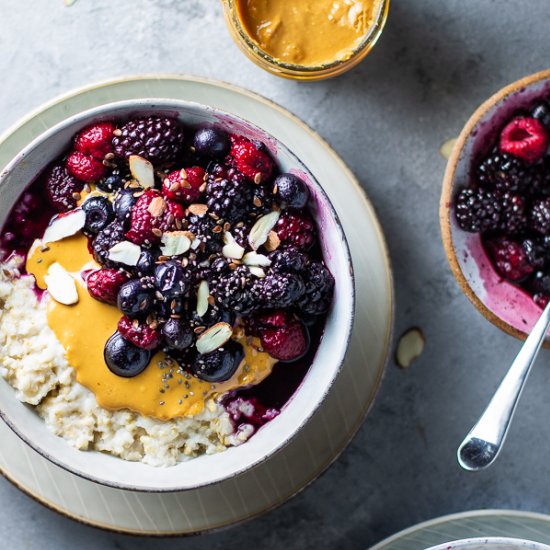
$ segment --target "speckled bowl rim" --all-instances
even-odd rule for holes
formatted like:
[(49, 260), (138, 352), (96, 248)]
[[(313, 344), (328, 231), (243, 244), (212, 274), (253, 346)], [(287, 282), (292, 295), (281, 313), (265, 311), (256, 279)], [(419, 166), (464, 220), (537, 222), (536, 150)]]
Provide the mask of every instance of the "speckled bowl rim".
[[(154, 113), (156, 105), (169, 108), (173, 105), (174, 111), (190, 107), (221, 117), (226, 117), (241, 123), (276, 143), (294, 161), (295, 165), (305, 170), (310, 185), (327, 206), (326, 212), (334, 221), (337, 240), (340, 244), (347, 267), (340, 270), (340, 276), (345, 276), (351, 287), (351, 308), (343, 320), (346, 324), (344, 331), (345, 336), (340, 345), (341, 350), (335, 358), (330, 380), (312, 408), (303, 415), (302, 420), (289, 431), (279, 443), (257, 458), (247, 461), (245, 466), (235, 468), (228, 474), (220, 474), (209, 480), (187, 486), (159, 487), (142, 485), (138, 486), (106, 480), (72, 466), (69, 462), (49, 453), (21, 432), (16, 421), (8, 416), (0, 402), (0, 418), (29, 446), (49, 461), (73, 474), (93, 482), (117, 489), (139, 492), (166, 493), (193, 490), (234, 478), (264, 462), (287, 445), (303, 428), (325, 401), (343, 366), (350, 342), (355, 319), (356, 301), (355, 279), (350, 248), (340, 219), (328, 195), (311, 171), (288, 146), (275, 137), (269, 132), (239, 115), (194, 101), (165, 98), (144, 98), (111, 102), (71, 115), (43, 132), (29, 143), (14, 157), (0, 174), (0, 185), (17, 166), (39, 145), (77, 121), (88, 121), (90, 117), (108, 115), (110, 111), (123, 107), (135, 108), (136, 113), (149, 111)], [(308, 370), (306, 378), (317, 359), (317, 351)], [(289, 401), (300, 395), (300, 385)]]
[[(504, 332), (521, 340), (526, 338), (527, 334), (515, 328), (491, 311), (481, 300), (469, 284), (458, 261), (453, 241), (451, 225), (452, 201), (456, 169), (466, 142), (485, 114), (498, 103), (515, 93), (520, 91), (539, 81), (550, 79), (550, 69), (546, 69), (518, 80), (502, 88), (479, 106), (467, 121), (458, 137), (448, 160), (443, 180), (443, 186), (440, 200), (439, 213), (442, 238), (444, 249), (453, 274), (463, 292), (485, 318)], [(550, 349), (550, 343), (547, 339), (542, 345)]]

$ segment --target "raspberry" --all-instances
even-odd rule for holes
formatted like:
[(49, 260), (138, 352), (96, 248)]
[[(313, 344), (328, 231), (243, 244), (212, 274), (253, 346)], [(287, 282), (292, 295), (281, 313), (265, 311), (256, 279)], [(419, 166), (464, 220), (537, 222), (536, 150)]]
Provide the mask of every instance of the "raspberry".
[(549, 141), (548, 133), (540, 121), (531, 117), (516, 117), (509, 122), (501, 132), (499, 146), (501, 151), (520, 158), (530, 163), (535, 163), (543, 157), (548, 147)]
[(112, 122), (103, 122), (91, 125), (86, 128), (76, 135), (74, 142), (74, 149), (87, 155), (90, 155), (98, 159), (103, 160), (106, 154), (110, 153), (112, 149), (112, 140), (115, 127)]
[(176, 201), (190, 204), (196, 202), (200, 199), (202, 193), (201, 188), (205, 182), (206, 172), (202, 167), (196, 166), (186, 169), (173, 171), (164, 179), (162, 187), (162, 192), (166, 198)]
[(315, 240), (315, 225), (309, 216), (304, 213), (299, 214), (284, 212), (275, 226), (275, 230), (279, 238), (284, 245), (291, 246), (304, 250), (309, 249), (313, 244)]
[(247, 319), (246, 327), (248, 332), (253, 335), (259, 335), (259, 330), (269, 328), (280, 328), (284, 327), (291, 322), (293, 318), (287, 311), (281, 309), (278, 310), (267, 312), (257, 314)]
[(550, 198), (534, 201), (531, 212), (531, 225), (534, 230), (544, 235), (550, 234)]
[(182, 228), (181, 223), (185, 216), (185, 211), (181, 204), (178, 203), (171, 200), (166, 200), (166, 209), (164, 213), (161, 227), (162, 231), (174, 231)]
[(499, 237), (486, 242), (489, 253), (492, 258), (497, 271), (501, 276), (513, 282), (518, 282), (524, 279), (533, 273), (534, 269), (530, 263), (526, 252), (520, 243), (504, 237)]
[(95, 260), (101, 265), (105, 267), (115, 267), (116, 263), (109, 259), (108, 256), (110, 248), (121, 241), (125, 240), (123, 226), (119, 221), (114, 221), (103, 230), (99, 232), (93, 240), (91, 246)]
[(174, 118), (155, 116), (150, 116), (131, 120), (116, 131), (113, 140), (114, 153), (120, 158), (127, 158), (131, 155), (138, 155), (144, 157), (154, 164), (162, 164), (176, 161), (178, 156), (182, 154), (184, 146), (184, 131), (182, 125)]
[(45, 180), (45, 186), (47, 195), (50, 202), (55, 209), (61, 212), (67, 211), (75, 208), (77, 203), (75, 196), (82, 191), (84, 184), (72, 175), (68, 173), (65, 167), (61, 165), (55, 165), (49, 170)]
[(272, 159), (264, 152), (248, 139), (241, 136), (230, 135), (231, 145), (229, 156), (231, 163), (243, 174), (257, 184), (269, 180), (273, 172), (274, 167)]
[(166, 208), (166, 203), (158, 191), (151, 189), (144, 192), (138, 199), (131, 212), (130, 229), (125, 235), (128, 239), (138, 245), (154, 243), (159, 241), (161, 236)]
[(276, 359), (286, 362), (294, 361), (300, 358), (307, 352), (309, 345), (309, 335), (302, 323), (294, 319), (285, 326), (280, 328), (272, 328), (260, 329), (260, 336), (263, 349), (270, 355)]
[(66, 159), (66, 167), (69, 174), (82, 181), (88, 183), (99, 180), (104, 176), (106, 169), (102, 162), (92, 156), (84, 154), (78, 151), (72, 151)]
[(464, 188), (458, 194), (455, 205), (457, 222), (462, 229), (469, 232), (482, 232), (498, 228), (500, 221), (501, 205), (492, 192), (481, 189)]
[(117, 296), (121, 286), (130, 279), (126, 272), (116, 269), (100, 269), (93, 271), (87, 276), (86, 281), (89, 294), (95, 299), (109, 304), (116, 305), (117, 301)]
[(301, 299), (299, 300), (298, 305), (301, 311), (309, 315), (319, 315), (325, 313), (329, 308), (332, 300), (334, 289), (334, 279), (330, 272), (322, 262), (315, 261), (310, 263), (306, 270), (301, 274), (305, 283), (305, 291)]
[(137, 347), (148, 350), (152, 350), (158, 347), (161, 342), (161, 337), (159, 331), (150, 327), (149, 325), (136, 319), (131, 319), (124, 315), (118, 322), (118, 330), (125, 339)]
[(261, 279), (257, 280), (253, 287), (253, 293), (261, 306), (270, 309), (291, 307), (305, 292), (305, 286), (303, 281), (299, 275), (288, 273), (272, 273)]
[(238, 173), (232, 173), (225, 177), (218, 177), (213, 174), (209, 174), (207, 181), (206, 194), (206, 202), (210, 212), (230, 223), (235, 222), (246, 217), (252, 207), (253, 194), (252, 188), (244, 176)]

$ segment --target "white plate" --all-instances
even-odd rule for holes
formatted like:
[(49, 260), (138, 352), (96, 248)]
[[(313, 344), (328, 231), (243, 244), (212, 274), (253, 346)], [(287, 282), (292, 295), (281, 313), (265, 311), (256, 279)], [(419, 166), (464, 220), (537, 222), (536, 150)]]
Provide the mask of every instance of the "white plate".
[(318, 476), (339, 455), (361, 424), (373, 400), (381, 379), (390, 343), (393, 311), (391, 270), (383, 235), (373, 209), (353, 176), (340, 159), (321, 138), (298, 119), (280, 107), (259, 96), (226, 84), (190, 77), (167, 76), (124, 79), (87, 88), (61, 98), (33, 113), (0, 139), (0, 167), (5, 165), (29, 142), (44, 130), (70, 115), (108, 102), (143, 97), (172, 98), (201, 102), (235, 114), (260, 126), (286, 144), (310, 169), (329, 195), (342, 222), (351, 248), (356, 275), (357, 306), (355, 327), (345, 365), (322, 407), (288, 446), (268, 460), (245, 474), (218, 484), (190, 491), (162, 495), (135, 493), (103, 487), (75, 476), (50, 463), (28, 447), (4, 424), (0, 422), (0, 469), (5, 476), (26, 492), (44, 504), (70, 517), (103, 528), (138, 534), (189, 534), (219, 528), (252, 518), (277, 506), (301, 490)]
[[(442, 545), (451, 550), (465, 547), (447, 542), (466, 538), (489, 539), (489, 543), (484, 542), (486, 550), (491, 550), (495, 538), (504, 538), (519, 539), (523, 540), (523, 545), (507, 546), (510, 550), (517, 550), (533, 548), (540, 550), (540, 544), (550, 545), (550, 516), (536, 513), (508, 510), (480, 510), (449, 515), (424, 522), (404, 530), (390, 537), (370, 548), (370, 550), (424, 550), (436, 546)], [(539, 544), (529, 545), (528, 540)]]

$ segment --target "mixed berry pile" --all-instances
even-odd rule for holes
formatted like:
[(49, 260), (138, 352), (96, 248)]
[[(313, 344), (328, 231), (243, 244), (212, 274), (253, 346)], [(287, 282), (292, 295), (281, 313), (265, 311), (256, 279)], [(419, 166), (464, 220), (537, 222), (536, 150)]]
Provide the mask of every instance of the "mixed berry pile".
[(539, 306), (544, 307), (550, 298), (550, 103), (540, 100), (529, 110), (517, 112), (501, 131), (496, 143), (488, 155), (475, 165), (470, 186), (461, 189), (455, 199), (455, 211), (458, 224), (465, 231), (481, 233), (484, 245), (497, 272), (504, 278), (516, 284), (528, 292)]
[[(308, 210), (309, 189), (302, 180), (291, 174), (281, 174), (264, 145), (214, 127), (194, 130), (169, 117), (149, 116), (121, 122), (101, 122), (84, 129), (75, 137), (69, 153), (50, 167), (38, 182), (53, 209), (64, 216), (79, 209), (85, 212), (84, 234), (88, 237), (90, 252), (102, 268), (86, 274), (87, 289), (94, 299), (117, 306), (121, 313), (118, 329), (105, 344), (105, 362), (116, 375), (129, 377), (142, 373), (156, 350), (164, 350), (184, 368), (201, 379), (216, 383), (231, 378), (243, 357), (243, 348), (231, 337), (237, 326), (250, 336), (259, 336), (263, 350), (282, 362), (296, 361), (306, 354), (310, 345), (309, 329), (321, 327), (332, 299), (334, 280), (322, 260), (316, 225)], [(18, 225), (32, 219), (41, 229), (44, 223), (38, 212), (39, 195), (28, 192), (13, 211), (4, 231), (4, 246)], [(81, 197), (92, 191), (78, 207)]]

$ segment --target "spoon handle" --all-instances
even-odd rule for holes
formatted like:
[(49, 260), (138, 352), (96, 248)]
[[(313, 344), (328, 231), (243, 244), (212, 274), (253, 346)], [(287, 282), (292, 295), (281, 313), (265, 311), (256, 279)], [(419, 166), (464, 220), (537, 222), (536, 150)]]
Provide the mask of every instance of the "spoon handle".
[(459, 448), (458, 455), (459, 464), (466, 470), (478, 470), (489, 466), (496, 458), (501, 448), (506, 436), (524, 386), (541, 346), (550, 324), (550, 303), (549, 301), (522, 347), (487, 407)]

